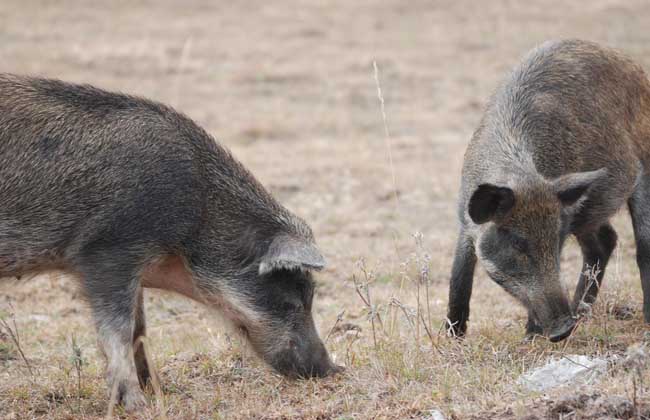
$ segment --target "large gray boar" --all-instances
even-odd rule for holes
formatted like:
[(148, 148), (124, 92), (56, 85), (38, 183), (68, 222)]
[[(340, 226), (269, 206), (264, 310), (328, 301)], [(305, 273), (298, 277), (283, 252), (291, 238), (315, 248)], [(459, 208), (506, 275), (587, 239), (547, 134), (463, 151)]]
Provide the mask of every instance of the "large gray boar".
[(311, 272), (325, 266), (308, 225), (278, 204), (240, 163), (210, 136), (188, 118), (163, 105), (127, 95), (110, 93), (93, 87), (5, 74), (0, 76), (0, 277), (7, 277), (53, 269), (63, 270), (78, 277), (93, 312), (102, 350), (106, 356), (108, 390), (117, 390), (118, 400), (130, 411), (146, 403), (140, 387), (150, 377), (142, 348), (132, 345), (146, 330), (141, 288), (147, 287), (171, 290), (219, 309), (247, 335), (257, 353), (279, 372), (291, 376), (324, 376), (337, 370), (317, 333), (311, 314), (314, 286)]
[[(554, 342), (568, 337), (574, 328), (576, 308), (582, 300), (590, 305), (595, 301), (608, 260), (616, 245), (617, 235), (608, 221), (624, 204), (628, 204), (634, 230), (644, 299), (643, 308), (645, 321), (650, 323), (650, 84), (643, 70), (629, 59), (614, 51), (586, 41), (568, 40), (546, 43), (532, 51), (495, 92), (465, 154), (459, 203), (460, 232), (451, 275), (448, 314), (451, 332), (457, 335), (465, 334), (475, 265), (478, 258), (493, 280), (521, 302), (528, 310), (527, 334), (545, 334)], [(571, 305), (560, 280), (560, 255), (564, 242), (570, 233), (576, 237), (583, 254), (583, 271)], [(599, 274), (585, 276), (586, 271)]]

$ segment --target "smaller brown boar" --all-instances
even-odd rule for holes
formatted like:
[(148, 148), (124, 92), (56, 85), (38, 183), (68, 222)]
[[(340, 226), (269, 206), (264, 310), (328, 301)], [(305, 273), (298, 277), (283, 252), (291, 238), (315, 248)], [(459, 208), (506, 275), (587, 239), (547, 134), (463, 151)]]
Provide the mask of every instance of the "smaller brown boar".
[[(608, 220), (627, 202), (632, 219), (644, 298), (643, 309), (645, 321), (650, 323), (650, 84), (642, 68), (618, 52), (587, 41), (566, 40), (546, 43), (532, 51), (494, 93), (465, 154), (459, 203), (460, 232), (451, 275), (448, 312), (450, 331), (457, 336), (466, 332), (475, 263), (479, 259), (491, 278), (522, 303), (528, 310), (527, 334), (546, 334), (553, 341), (559, 341), (570, 335), (576, 323), (575, 312), (580, 302), (593, 303), (600, 287), (608, 260), (616, 245), (617, 235)], [(571, 305), (560, 279), (560, 254), (566, 238), (571, 234), (576, 237), (583, 253), (583, 270)]]

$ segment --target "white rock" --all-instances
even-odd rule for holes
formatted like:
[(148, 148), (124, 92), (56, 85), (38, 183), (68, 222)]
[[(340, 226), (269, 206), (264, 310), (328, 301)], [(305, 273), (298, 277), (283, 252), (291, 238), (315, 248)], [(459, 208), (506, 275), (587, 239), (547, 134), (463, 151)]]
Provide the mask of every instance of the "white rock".
[(429, 416), (425, 417), (424, 420), (446, 420), (444, 414), (440, 411), (436, 409), (434, 409), (429, 411)]
[(530, 371), (524, 374), (518, 379), (518, 383), (530, 390), (535, 391), (543, 391), (564, 385), (586, 384), (594, 381), (607, 371), (607, 362), (605, 359), (593, 358), (583, 355), (567, 355), (562, 358), (552, 360), (542, 367)]

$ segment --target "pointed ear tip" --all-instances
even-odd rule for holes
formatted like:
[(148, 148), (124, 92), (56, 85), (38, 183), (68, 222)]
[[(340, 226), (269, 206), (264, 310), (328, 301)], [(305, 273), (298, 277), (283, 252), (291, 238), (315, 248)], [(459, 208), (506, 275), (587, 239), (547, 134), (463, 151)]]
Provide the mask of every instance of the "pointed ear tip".
[(609, 172), (607, 167), (602, 167), (600, 168), (592, 171), (584, 172), (582, 173), (586, 176), (591, 179), (596, 179), (604, 176), (608, 174), (608, 172)]
[(272, 266), (269, 264), (265, 262), (262, 262), (259, 264), (258, 273), (261, 276), (268, 274), (272, 271)]
[(320, 271), (326, 268), (327, 265), (325, 260), (324, 259), (311, 263), (291, 263), (285, 262), (276, 264), (264, 261), (259, 264), (258, 273), (260, 275), (265, 275), (270, 273), (275, 270), (284, 269), (296, 269), (309, 270)]
[(323, 258), (323, 260), (309, 267), (307, 267), (316, 271), (321, 271), (327, 267), (327, 263)]

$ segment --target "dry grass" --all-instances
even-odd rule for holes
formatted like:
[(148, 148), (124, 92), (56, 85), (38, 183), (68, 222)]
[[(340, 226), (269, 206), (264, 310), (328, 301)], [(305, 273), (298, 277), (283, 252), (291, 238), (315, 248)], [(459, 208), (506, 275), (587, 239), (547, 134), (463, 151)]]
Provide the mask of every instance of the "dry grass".
[[(148, 307), (153, 314), (149, 354), (159, 370), (162, 392), (156, 396), (150, 389), (151, 406), (140, 418), (354, 418), (425, 418), (430, 409), (438, 409), (451, 418), (519, 418), (525, 414), (550, 415), (564, 395), (618, 395), (635, 404), (642, 413), (650, 414), (648, 371), (641, 367), (625, 368), (623, 363), (614, 363), (606, 377), (593, 385), (557, 390), (544, 395), (524, 390), (516, 381), (520, 374), (549, 360), (573, 353), (624, 360), (628, 347), (650, 340), (641, 319), (639, 296), (633, 288), (604, 289), (597, 304), (566, 343), (553, 344), (540, 337), (530, 342), (522, 340), (525, 320), (522, 316), (486, 318), (480, 313), (486, 303), (476, 296), (470, 335), (462, 341), (445, 336), (444, 305), (438, 304), (443, 286), (430, 278), (431, 259), (420, 247), (421, 236), (416, 234), (414, 252), (402, 265), (399, 272), (391, 275), (376, 273), (361, 261), (338, 293), (355, 296), (356, 304), (350, 305), (328, 327), (327, 344), (337, 363), (347, 366), (345, 374), (323, 380), (289, 381), (272, 372), (258, 361), (236, 333), (218, 330), (220, 321), (193, 304), (157, 292), (147, 295)], [(0, 393), (3, 418), (103, 418), (109, 401), (102, 376), (102, 361), (93, 347), (93, 333), (79, 314), (66, 329), (57, 325), (57, 336), (47, 336), (47, 330), (27, 321), (15, 324), (37, 370), (31, 374), (15, 342), (2, 335), (5, 356)], [(36, 278), (28, 286), (45, 288), (48, 278)], [(627, 283), (613, 274), (608, 278), (613, 285)], [(58, 277), (54, 285), (66, 287), (68, 280)], [(115, 415), (124, 415), (117, 406)]]
[[(620, 396), (645, 411), (650, 404), (648, 370), (616, 363), (598, 383), (541, 394), (524, 390), (516, 381), (522, 372), (568, 353), (623, 358), (629, 346), (649, 341), (648, 327), (642, 323), (640, 287), (629, 220), (623, 214), (614, 221), (621, 243), (607, 271), (599, 300), (568, 341), (555, 345), (541, 338), (524, 342), (525, 312), (479, 271), (476, 278), (469, 335), (462, 342), (446, 336), (444, 326), (448, 276), (456, 233), (455, 202), (464, 147), (480, 117), (482, 105), (499, 78), (527, 49), (548, 38), (583, 37), (623, 48), (650, 69), (649, 6), (645, 1), (601, 0), (569, 3), (553, 0), (538, 3), (446, 1), (281, 2), (252, 7), (248, 3), (207, 1), (142, 3), (112, 2), (97, 6), (75, 0), (30, 5), (12, 0), (0, 4), (0, 22), (5, 38), (0, 47), (5, 71), (39, 73), (140, 94), (176, 105), (222, 139), (282, 202), (309, 221), (331, 266), (319, 276), (314, 316), (336, 361), (347, 366), (345, 374), (317, 381), (287, 381), (260, 363), (238, 336), (201, 306), (167, 293), (147, 292), (148, 348), (160, 378), (161, 396), (149, 391), (150, 407), (138, 418), (229, 418), (308, 419), (427, 418), (430, 409), (439, 409), (449, 418), (597, 418), (594, 403), (578, 409), (561, 401), (565, 396)], [(4, 281), (0, 290), (0, 419), (104, 419), (110, 402), (89, 313), (70, 278), (47, 274), (28, 281)], [(577, 246), (570, 241), (562, 260), (569, 289), (573, 288), (581, 264)], [(114, 416), (128, 417), (115, 406)], [(376, 95), (381, 87), (382, 109)]]

